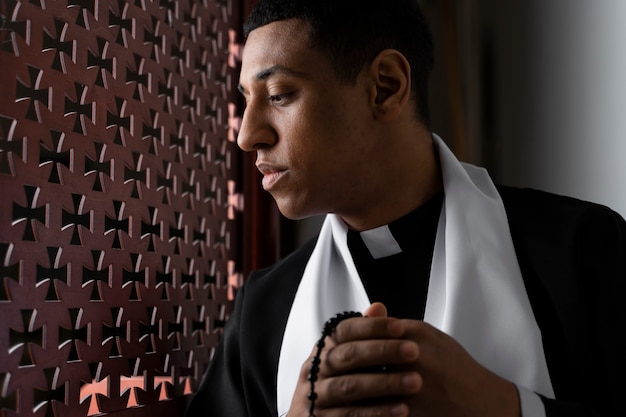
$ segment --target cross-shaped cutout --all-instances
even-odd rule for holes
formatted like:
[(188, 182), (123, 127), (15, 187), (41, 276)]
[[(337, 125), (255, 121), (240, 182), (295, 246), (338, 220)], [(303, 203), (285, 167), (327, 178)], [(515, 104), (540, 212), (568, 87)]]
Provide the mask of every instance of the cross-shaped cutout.
[(196, 340), (198, 346), (205, 346), (204, 342), (205, 336), (209, 331), (209, 325), (208, 316), (206, 312), (206, 305), (197, 305), (196, 308), (197, 313), (195, 318), (192, 321), (192, 335), (194, 335), (198, 338)]
[(114, 234), (114, 239), (112, 243), (112, 248), (121, 249), (121, 233), (124, 232), (129, 235), (130, 225), (129, 218), (124, 218), (124, 213), (125, 203), (123, 202), (114, 200), (113, 202), (115, 210), (115, 217), (111, 217), (105, 214), (105, 235), (112, 233)]
[(79, 341), (82, 345), (91, 346), (90, 333), (90, 323), (81, 326), (81, 319), (83, 310), (78, 308), (69, 308), (68, 310), (70, 317), (71, 328), (67, 329), (63, 325), (59, 325), (59, 351), (68, 344), (71, 346), (68, 356), (67, 361), (77, 361), (81, 360), (78, 350)]
[(101, 192), (105, 191), (103, 183), (104, 177), (105, 175), (110, 178), (112, 170), (112, 159), (106, 160), (106, 154), (107, 146), (101, 142), (94, 141), (93, 143), (96, 151), (96, 160), (92, 160), (89, 156), (85, 155), (85, 169), (84, 176), (95, 174), (92, 190)]
[(101, 292), (101, 286), (106, 285), (110, 287), (111, 275), (112, 271), (111, 266), (104, 266), (103, 262), (104, 260), (105, 252), (103, 251), (91, 250), (92, 254), (94, 269), (90, 269), (83, 265), (82, 278), (83, 276), (83, 287), (93, 284), (93, 287), (90, 299), (92, 301), (103, 301), (103, 296)]
[(26, 84), (18, 78), (16, 80), (16, 86), (15, 101), (18, 102), (26, 100), (29, 100), (29, 106), (26, 113), (26, 119), (41, 123), (43, 121), (41, 111), (40, 103), (44, 103), (44, 107), (51, 111), (48, 107), (51, 103), (51, 97), (52, 91), (51, 87), (40, 88), (43, 75), (43, 71), (35, 66), (28, 65), (28, 70), (30, 81)]
[(142, 140), (150, 140), (151, 144), (150, 149), (150, 154), (156, 155), (156, 142), (163, 143), (164, 139), (164, 127), (160, 126), (159, 119), (159, 113), (152, 109), (150, 109), (150, 113), (152, 122), (148, 124), (143, 123), (143, 127)]
[(207, 217), (199, 217), (199, 224), (200, 222), (198, 229), (194, 228), (193, 235), (193, 245), (198, 247), (197, 255), (200, 257), (204, 257), (206, 247), (208, 243), (207, 224)]
[(177, 129), (175, 133), (170, 135), (170, 142), (169, 149), (177, 149), (176, 162), (183, 163), (184, 155), (189, 155), (189, 138), (187, 134), (185, 134), (185, 126), (183, 122), (176, 121)]
[(160, 55), (163, 55), (164, 53), (166, 42), (166, 37), (160, 33), (160, 28), (162, 24), (160, 20), (153, 16), (151, 16), (152, 27), (153, 29), (152, 31), (148, 28), (144, 26), (144, 43), (149, 43), (153, 44), (153, 48), (151, 48), (151, 52), (150, 59), (154, 61), (158, 60), (157, 54), (160, 50)]
[(186, 273), (181, 271), (181, 287), (189, 287), (195, 285), (196, 280), (198, 272), (194, 267), (194, 258), (187, 258), (186, 261), (187, 269)]
[(39, 166), (42, 167), (49, 165), (52, 167), (49, 175), (48, 182), (58, 184), (62, 184), (62, 166), (64, 166), (71, 171), (73, 170), (74, 150), (72, 149), (63, 151), (65, 140), (65, 133), (54, 130), (50, 130), (50, 134), (53, 145), (51, 149), (46, 146), (43, 140), (40, 143), (40, 161)]
[(59, 299), (56, 287), (57, 281), (64, 282), (67, 286), (69, 271), (67, 265), (60, 266), (62, 252), (62, 248), (48, 247), (49, 267), (45, 267), (41, 265), (37, 264), (37, 286), (48, 284), (48, 291), (46, 297), (46, 301), (59, 301)]
[(173, 106), (178, 106), (178, 86), (172, 86), (173, 82), (173, 73), (165, 68), (164, 70), (165, 78), (166, 82), (158, 81), (158, 96), (161, 97), (165, 96), (164, 111), (165, 109), (168, 113), (172, 113)]
[(176, 240), (176, 245), (175, 254), (180, 254), (182, 244), (187, 242), (187, 227), (184, 223), (183, 218), (183, 214), (179, 212), (175, 212), (176, 222), (175, 226), (170, 224), (169, 231), (169, 242)]
[(173, 350), (180, 350), (181, 346), (181, 338), (185, 336), (185, 321), (183, 318), (183, 311), (181, 306), (173, 306), (174, 316), (174, 321), (167, 321), (167, 332), (168, 336), (167, 338), (172, 340), (173, 344)]
[(27, 200), (26, 206), (23, 206), (13, 201), (13, 224), (14, 226), (20, 223), (24, 222), (25, 226), (22, 239), (28, 241), (36, 241), (35, 222), (41, 223), (47, 227), (47, 222), (49, 206), (48, 203), (41, 207), (37, 207), (40, 188), (27, 185), (24, 185), (24, 189)]
[(127, 65), (126, 72), (126, 83), (135, 83), (135, 92), (133, 96), (135, 100), (141, 101), (140, 86), (146, 90), (150, 90), (149, 86), (151, 85), (151, 74), (147, 73), (143, 73), (143, 68), (145, 64), (145, 60), (142, 56), (137, 54), (133, 54), (135, 63), (134, 69)]
[(52, 409), (53, 402), (57, 402), (65, 404), (66, 396), (66, 383), (60, 384), (59, 381), (60, 368), (44, 368), (43, 371), (48, 385), (44, 387), (38, 387), (36, 384), (33, 388), (33, 396), (34, 412), (40, 411), (43, 407), (47, 407), (44, 417), (53, 417), (57, 414)]
[(75, 100), (66, 95), (65, 100), (65, 108), (64, 113), (65, 117), (76, 115), (73, 130), (73, 132), (87, 136), (85, 121), (85, 117), (93, 121), (96, 113), (96, 102), (86, 103), (87, 99), (88, 87), (76, 82), (75, 83)]
[(43, 49), (43, 53), (54, 49), (55, 53), (54, 58), (50, 68), (67, 74), (67, 65), (64, 58), (67, 57), (75, 64), (76, 63), (75, 56), (76, 40), (65, 41), (69, 25), (65, 22), (58, 19), (54, 19), (54, 23), (56, 35), (50, 34), (44, 27), (43, 41), (42, 45)]
[(147, 180), (149, 173), (149, 168), (145, 169), (146, 170), (142, 169), (143, 158), (143, 154), (132, 152), (135, 168), (135, 169), (130, 168), (126, 166), (124, 168), (124, 184), (131, 182), (133, 185), (131, 193), (131, 197), (136, 198), (140, 198), (139, 183), (147, 184)]
[(110, 325), (105, 322), (102, 323), (102, 347), (110, 343), (111, 347), (108, 355), (110, 358), (122, 356), (121, 349), (121, 341), (123, 340), (129, 342), (127, 339), (129, 320), (124, 321), (123, 317), (124, 315), (124, 309), (120, 307), (112, 307), (110, 309), (113, 323)]
[(93, 212), (82, 213), (85, 200), (85, 195), (72, 194), (73, 206), (74, 204), (73, 214), (63, 209), (62, 212), (62, 229), (64, 230), (70, 227), (74, 228), (70, 244), (75, 245), (81, 245), (82, 243), (79, 225), (91, 232), (93, 220)]
[(174, 273), (173, 273), (170, 265), (172, 260), (171, 257), (166, 256), (162, 256), (162, 265), (161, 270), (156, 270), (156, 288), (162, 287), (163, 291), (162, 295), (162, 299), (167, 299), (167, 286), (164, 284), (169, 284), (169, 286), (174, 286)]
[(104, 88), (108, 88), (107, 78), (105, 76), (107, 72), (115, 79), (116, 77), (116, 66), (117, 58), (114, 56), (110, 58), (105, 58), (105, 56), (109, 54), (110, 45), (108, 41), (102, 38), (98, 37), (97, 38), (98, 49), (95, 54), (88, 48), (87, 65), (88, 68), (98, 68), (98, 74), (95, 81), (95, 84)]
[(0, 174), (15, 175), (15, 167), (12, 155), (17, 155), (22, 159), (26, 153), (26, 138), (15, 138), (15, 130), (17, 126), (17, 120), (0, 115)]
[(158, 316), (158, 309), (154, 306), (150, 306), (146, 308), (148, 322), (140, 321), (139, 332), (140, 333), (139, 340), (141, 342), (146, 341), (147, 345), (146, 349), (146, 353), (156, 353), (156, 341), (160, 339), (160, 324), (162, 321)]
[(122, 116), (126, 111), (127, 105), (127, 101), (119, 97), (115, 97), (116, 107), (116, 114), (112, 113), (107, 109), (107, 129), (112, 127), (116, 128), (116, 135), (114, 140), (114, 144), (123, 145), (122, 128), (126, 128), (132, 135), (132, 131), (131, 129), (133, 121), (133, 115), (126, 116)]
[[(214, 287), (217, 282), (217, 264), (216, 260), (212, 259), (207, 259), (209, 266), (208, 270), (208, 274), (204, 274), (203, 281), (203, 289), (209, 288), (212, 286)], [(209, 292), (209, 299), (214, 299), (212, 292)]]
[(155, 244), (157, 239), (162, 240), (162, 230), (163, 232), (162, 222), (158, 222), (158, 208), (150, 206), (148, 208), (150, 219), (149, 223), (142, 221), (141, 230), (141, 239), (149, 238), (149, 242), (147, 250), (151, 252), (155, 252)]
[(133, 270), (128, 270), (125, 268), (123, 269), (122, 278), (123, 283), (121, 287), (131, 286), (131, 293), (129, 296), (129, 300), (141, 300), (140, 296), (138, 292), (139, 283), (145, 287), (146, 285), (147, 269), (141, 269), (141, 256), (135, 252), (130, 254), (133, 266)]
[(157, 172), (157, 191), (163, 191), (162, 203), (168, 205), (170, 202), (175, 191), (174, 188), (175, 181), (172, 172), (173, 164), (168, 161), (163, 161), (163, 171), (165, 172), (165, 176), (164, 176)]
[(16, 9), (23, 4), (14, 0), (5, 0), (4, 5), (5, 11), (0, 17), (0, 31), (9, 31), (10, 35), (8, 36), (4, 35), (0, 37), (3, 40), (0, 46), (0, 50), (6, 51), (16, 56), (19, 56), (19, 51), (17, 41), (18, 34), (27, 43), (25, 44), (30, 45), (30, 36), (31, 32), (30, 28), (31, 24), (31, 20), (21, 21), (10, 20), (6, 17), (15, 15)]
[(75, 23), (80, 26), (84, 28), (89, 29), (90, 28), (88, 11), (97, 21), (97, 0), (68, 0), (67, 5), (68, 9), (76, 7), (80, 9)]
[(45, 340), (44, 327), (36, 327), (37, 310), (24, 309), (20, 310), (23, 324), (22, 330), (10, 329), (9, 334), (10, 355), (18, 349), (21, 349), (21, 355), (20, 366), (31, 366), (36, 364), (32, 351), (29, 345), (36, 345), (41, 347), (45, 347)]
[(134, 18), (128, 19), (125, 18), (128, 8), (130, 4), (123, 0), (118, 0), (118, 4), (119, 14), (116, 14), (110, 7), (109, 12), (109, 22), (108, 26), (111, 28), (120, 28), (115, 42), (127, 48), (128, 48), (128, 43), (125, 34), (130, 33), (131, 37), (135, 38), (134, 29)]

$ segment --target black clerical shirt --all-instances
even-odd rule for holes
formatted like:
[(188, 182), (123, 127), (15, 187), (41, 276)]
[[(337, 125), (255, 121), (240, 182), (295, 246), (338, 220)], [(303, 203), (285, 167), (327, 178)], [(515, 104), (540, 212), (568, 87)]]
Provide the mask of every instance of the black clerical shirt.
[(431, 265), (439, 217), (443, 201), (442, 193), (415, 210), (388, 225), (390, 231), (402, 252), (378, 258), (373, 257), (360, 233), (353, 230), (348, 231), (348, 246), (357, 269), (370, 300), (385, 303), (390, 317), (405, 318), (423, 320)]

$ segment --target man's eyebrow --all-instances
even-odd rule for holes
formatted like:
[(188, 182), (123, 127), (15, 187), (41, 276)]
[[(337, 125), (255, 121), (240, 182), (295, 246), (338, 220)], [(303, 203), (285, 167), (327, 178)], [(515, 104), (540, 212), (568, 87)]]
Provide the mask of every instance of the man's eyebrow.
[[(255, 75), (254, 79), (257, 81), (262, 81), (267, 79), (276, 74), (280, 74), (294, 77), (303, 78), (307, 77), (306, 73), (302, 72), (280, 65), (274, 65), (274, 66), (264, 69), (260, 71)], [(238, 89), (240, 93), (245, 94), (245, 88), (240, 84), (238, 84)]]

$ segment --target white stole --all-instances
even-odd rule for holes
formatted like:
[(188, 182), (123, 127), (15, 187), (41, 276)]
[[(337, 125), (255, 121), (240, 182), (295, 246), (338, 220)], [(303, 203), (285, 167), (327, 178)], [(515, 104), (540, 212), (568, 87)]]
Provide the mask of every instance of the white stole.
[[(529, 302), (515, 253), (502, 200), (485, 169), (459, 162), (439, 137), (433, 136), (440, 160), (445, 196), (436, 236), (424, 320), (457, 340), (475, 360), (495, 373), (525, 388), (549, 397), (554, 397), (539, 330)], [(328, 214), (298, 288), (287, 323), (281, 348), (278, 367), (277, 397), (278, 415), (282, 416), (289, 409), (301, 367), (311, 353), (326, 320), (336, 314), (348, 310), (363, 311), (371, 304), (347, 246), (347, 225), (336, 215)]]

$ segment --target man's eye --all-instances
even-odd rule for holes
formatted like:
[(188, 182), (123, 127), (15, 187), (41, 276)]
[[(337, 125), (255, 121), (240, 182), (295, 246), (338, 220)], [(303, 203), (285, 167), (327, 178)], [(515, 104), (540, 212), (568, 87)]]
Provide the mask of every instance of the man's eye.
[(283, 97), (282, 95), (273, 95), (269, 96), (269, 102), (280, 103), (282, 101)]
[(290, 93), (285, 93), (283, 94), (271, 95), (268, 97), (268, 101), (275, 104), (284, 104), (287, 100), (287, 99), (290, 95)]

